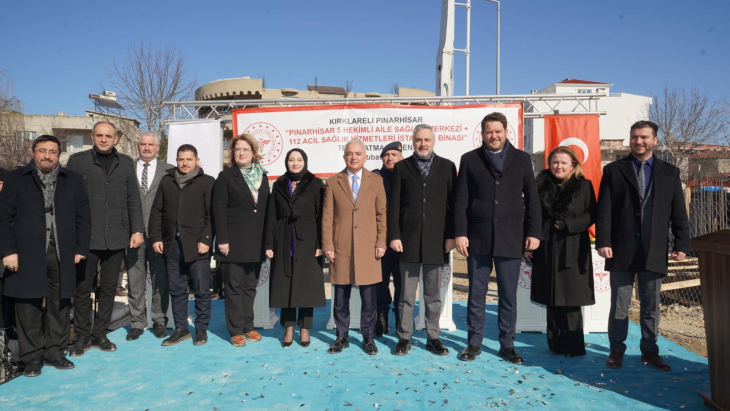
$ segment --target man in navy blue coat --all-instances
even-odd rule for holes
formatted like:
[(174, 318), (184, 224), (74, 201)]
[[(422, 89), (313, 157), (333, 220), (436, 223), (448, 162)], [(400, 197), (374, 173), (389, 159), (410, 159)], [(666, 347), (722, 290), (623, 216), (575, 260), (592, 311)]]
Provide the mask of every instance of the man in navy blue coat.
[[(59, 165), (60, 143), (54, 136), (42, 135), (32, 143), (33, 159), (27, 166), (7, 173), (3, 189), (0, 193), (0, 255), (6, 268), (4, 295), (14, 298), (20, 355), (25, 367), (25, 376), (39, 376), (44, 363), (60, 369), (74, 369), (74, 364), (65, 358), (63, 353), (68, 343), (70, 327), (70, 303), (76, 289), (75, 265), (88, 256), (91, 231), (90, 207), (82, 176)], [(44, 297), (46, 301), (46, 311), (42, 310)]]
[(514, 348), (515, 327), (517, 314), (516, 296), (522, 252), (535, 250), (539, 245), (541, 233), (541, 208), (531, 160), (528, 154), (512, 146), (507, 139), (507, 119), (503, 114), (496, 112), (486, 116), (481, 122), (483, 146), (462, 155), (454, 203), (454, 232), (457, 251), (466, 256), (469, 281), (468, 314), (468, 344), (459, 357), (463, 361), (473, 361), (481, 352), (485, 315), (486, 294), (493, 263), (496, 271), (498, 287), (498, 322), (500, 347), (499, 356), (513, 364), (522, 364), (523, 360)]

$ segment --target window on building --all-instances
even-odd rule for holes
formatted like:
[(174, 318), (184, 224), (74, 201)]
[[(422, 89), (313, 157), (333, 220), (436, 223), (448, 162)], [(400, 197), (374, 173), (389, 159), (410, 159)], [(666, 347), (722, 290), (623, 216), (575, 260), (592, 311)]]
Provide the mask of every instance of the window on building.
[(577, 90), (578, 94), (589, 94), (591, 93), (591, 89), (579, 89)]
[(34, 141), (38, 133), (29, 131), (16, 132), (16, 139), (17, 149), (21, 150), (26, 149), (31, 147), (33, 139)]
[(69, 153), (75, 153), (83, 151), (84, 135), (73, 135), (67, 137), (63, 143), (63, 151)]

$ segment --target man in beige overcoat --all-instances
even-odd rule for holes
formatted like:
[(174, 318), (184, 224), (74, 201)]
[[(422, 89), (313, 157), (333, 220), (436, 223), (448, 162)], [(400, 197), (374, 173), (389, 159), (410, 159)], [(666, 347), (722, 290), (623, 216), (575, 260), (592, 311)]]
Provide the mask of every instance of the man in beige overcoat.
[(376, 355), (378, 351), (374, 341), (377, 312), (377, 301), (376, 284), (382, 281), (380, 258), (384, 255), (386, 248), (386, 196), (381, 177), (363, 168), (367, 158), (366, 147), (361, 141), (354, 140), (346, 143), (344, 158), (347, 168), (328, 179), (325, 191), (322, 224), (322, 247), (331, 263), (329, 271), (329, 280), (334, 286), (333, 309), (338, 338), (329, 348), (328, 353), (339, 353), (345, 348), (349, 347), (348, 335), (350, 319), (349, 302), (352, 286), (358, 285), (362, 302), (361, 313), (361, 333), (363, 337), (363, 350), (370, 355)]

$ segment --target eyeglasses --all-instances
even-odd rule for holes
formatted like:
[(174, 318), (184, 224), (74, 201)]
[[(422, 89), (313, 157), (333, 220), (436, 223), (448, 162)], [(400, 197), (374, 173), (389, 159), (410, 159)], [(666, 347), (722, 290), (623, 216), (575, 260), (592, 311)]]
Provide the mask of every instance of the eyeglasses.
[(59, 153), (59, 151), (55, 150), (37, 149), (35, 152), (42, 155), (46, 155), (47, 154), (52, 156), (60, 154)]
[(247, 154), (252, 152), (252, 150), (248, 148), (237, 148), (239, 149), (234, 149), (234, 152), (238, 154), (238, 153), (242, 153)]

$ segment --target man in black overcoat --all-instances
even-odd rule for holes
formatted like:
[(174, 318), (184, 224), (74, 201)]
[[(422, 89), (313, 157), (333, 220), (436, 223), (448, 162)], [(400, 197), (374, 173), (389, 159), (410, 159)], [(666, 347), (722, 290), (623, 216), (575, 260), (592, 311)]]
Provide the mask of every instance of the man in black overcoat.
[(502, 113), (494, 112), (484, 117), (481, 123), (483, 146), (463, 155), (461, 159), (454, 204), (454, 230), (457, 251), (466, 256), (469, 280), (468, 315), (468, 344), (458, 358), (464, 361), (473, 361), (481, 352), (485, 315), (485, 303), (490, 275), (494, 263), (498, 286), (498, 318), (500, 357), (514, 364), (523, 364), (523, 359), (514, 349), (515, 328), (517, 315), (517, 290), (520, 262), (524, 251), (533, 251), (538, 247), (541, 234), (541, 208), (530, 156), (511, 145), (507, 138), (507, 119)]
[[(657, 337), (660, 313), (659, 308), (662, 277), (668, 274), (668, 254), (672, 260), (682, 261), (690, 250), (690, 233), (679, 169), (653, 155), (653, 150), (658, 141), (657, 135), (658, 125), (649, 121), (638, 121), (631, 126), (630, 143), (631, 154), (604, 167), (599, 193), (596, 226), (596, 247), (598, 254), (606, 259), (606, 270), (610, 272), (611, 294), (611, 306), (608, 326), (610, 349), (607, 365), (611, 368), (621, 368), (626, 347), (625, 342), (628, 332), (628, 315), (635, 278), (637, 285), (641, 308), (641, 360), (662, 371), (670, 371), (671, 367), (658, 355)], [(670, 255), (668, 234), (670, 229), (674, 236), (673, 248)]]
[(210, 277), (210, 249), (213, 239), (211, 219), (211, 206), (212, 190), (216, 179), (205, 174), (198, 165), (198, 153), (195, 147), (186, 143), (179, 147), (177, 153), (177, 167), (167, 170), (160, 183), (151, 211), (149, 223), (149, 235), (154, 251), (165, 256), (167, 264), (167, 271), (175, 328), (171, 336), (162, 342), (163, 346), (173, 345), (190, 338), (188, 327), (188, 285), (195, 296), (195, 312), (196, 310), (194, 345), (204, 345), (207, 341), (207, 330), (211, 314)]
[[(376, 324), (376, 337), (381, 337), (389, 332), (388, 318), (389, 318), (388, 312), (392, 303), (397, 325), (398, 319), (398, 306), (401, 294), (401, 284), (399, 262), (399, 255), (388, 246), (385, 254), (381, 259), (381, 264), (383, 281), (377, 285), (377, 302), (378, 318)], [(391, 142), (382, 149), (380, 156), (383, 164), (382, 168), (373, 171), (373, 173), (382, 177), (387, 201), (390, 197), (390, 191), (394, 166), (403, 159), (402, 152), (402, 144), (399, 142)], [(390, 287), (390, 281), (392, 275), (394, 288), (394, 294), (391, 298)]]
[[(64, 357), (70, 330), (70, 304), (76, 288), (75, 265), (88, 256), (91, 227), (89, 200), (85, 191), (82, 176), (59, 165), (61, 146), (54, 136), (42, 135), (32, 143), (33, 159), (27, 166), (8, 173), (0, 198), (0, 255), (6, 268), (4, 295), (14, 298), (20, 357), (25, 365), (25, 376), (39, 376), (44, 363), (60, 369), (72, 369), (75, 365)], [(42, 304), (45, 298), (46, 304), (45, 311)]]
[(423, 272), (423, 290), (427, 336), (426, 349), (438, 355), (447, 355), (448, 351), (439, 338), (440, 328), (439, 324), (441, 308), (440, 289), (443, 264), (448, 262), (448, 254), (454, 247), (453, 222), (453, 190), (457, 179), (455, 163), (434, 154), (435, 136), (432, 127), (420, 123), (414, 129), (412, 138), (414, 154), (394, 166), (388, 208), (388, 230), (391, 248), (400, 254), (400, 266), (402, 293), (399, 303), (398, 342), (394, 351), (394, 355), (406, 355), (411, 347), (410, 339), (413, 333), (413, 320), (414, 306), (421, 268)]

